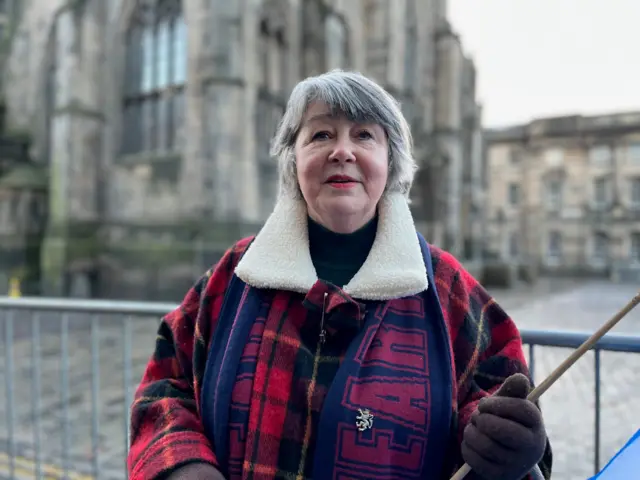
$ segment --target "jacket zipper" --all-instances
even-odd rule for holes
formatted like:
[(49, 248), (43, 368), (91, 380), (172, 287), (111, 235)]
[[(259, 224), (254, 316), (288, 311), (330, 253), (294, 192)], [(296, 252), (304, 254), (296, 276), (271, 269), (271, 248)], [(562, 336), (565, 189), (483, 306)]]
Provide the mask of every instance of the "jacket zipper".
[(325, 318), (326, 300), (327, 302), (328, 293), (325, 292), (324, 294), (322, 312), (321, 317), (320, 328), (319, 341), (321, 345), (325, 343), (326, 339), (326, 331), (324, 327)]
[(298, 472), (294, 480), (304, 480), (304, 471), (311, 432), (312, 406), (312, 400), (316, 385), (320, 358), (322, 347), (326, 340), (326, 331), (324, 327), (325, 317), (325, 312), (328, 293), (324, 293), (322, 312), (321, 317), (319, 339), (314, 359), (313, 371), (307, 394), (307, 420), (304, 429), (304, 434), (303, 443)]

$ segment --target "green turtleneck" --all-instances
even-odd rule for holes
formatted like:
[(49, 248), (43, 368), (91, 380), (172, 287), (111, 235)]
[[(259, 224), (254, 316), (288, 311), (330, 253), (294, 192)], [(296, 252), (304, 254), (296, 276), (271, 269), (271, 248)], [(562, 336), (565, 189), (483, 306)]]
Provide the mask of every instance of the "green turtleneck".
[(357, 231), (347, 234), (342, 234), (331, 231), (310, 218), (308, 220), (308, 225), (311, 257), (319, 278), (340, 287), (346, 286), (364, 263), (374, 242), (377, 230), (377, 216)]

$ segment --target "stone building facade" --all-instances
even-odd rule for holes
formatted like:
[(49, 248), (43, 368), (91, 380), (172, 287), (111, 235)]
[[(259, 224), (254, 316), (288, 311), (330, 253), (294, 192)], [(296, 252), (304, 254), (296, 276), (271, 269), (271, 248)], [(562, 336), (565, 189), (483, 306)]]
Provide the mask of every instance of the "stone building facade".
[(272, 208), (277, 193), (276, 164), (267, 151), (291, 87), (302, 78), (336, 68), (361, 71), (379, 81), (400, 100), (414, 132), (416, 156), (421, 167), (412, 195), (417, 226), (432, 240), (477, 265), (482, 241), (483, 170), (481, 112), (475, 96), (475, 68), (446, 19), (445, 0), (33, 0), (21, 8), (13, 35), (4, 88), (13, 124), (29, 129), (34, 138), (34, 156), (49, 168), (49, 212), (42, 261), (46, 291), (51, 294), (174, 299), (238, 237), (256, 232)]
[(490, 223), (488, 242), (494, 253), (503, 259), (531, 262), (549, 273), (606, 275), (624, 281), (640, 282), (640, 113), (620, 113), (593, 117), (573, 116), (535, 120), (531, 124), (486, 133), (488, 173), (490, 179), (487, 210)]

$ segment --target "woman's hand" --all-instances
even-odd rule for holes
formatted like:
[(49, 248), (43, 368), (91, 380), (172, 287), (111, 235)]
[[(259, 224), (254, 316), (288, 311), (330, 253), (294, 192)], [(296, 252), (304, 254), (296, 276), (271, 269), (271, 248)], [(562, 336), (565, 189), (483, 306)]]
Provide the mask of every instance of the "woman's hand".
[(534, 403), (526, 399), (531, 387), (528, 378), (521, 374), (515, 374), (507, 379), (495, 394), (480, 401), (476, 412), (472, 415), (469, 423), (464, 431), (461, 449), (463, 458), (478, 476), (487, 480), (522, 480), (532, 470), (541, 459), (545, 450), (547, 438), (541, 413)]

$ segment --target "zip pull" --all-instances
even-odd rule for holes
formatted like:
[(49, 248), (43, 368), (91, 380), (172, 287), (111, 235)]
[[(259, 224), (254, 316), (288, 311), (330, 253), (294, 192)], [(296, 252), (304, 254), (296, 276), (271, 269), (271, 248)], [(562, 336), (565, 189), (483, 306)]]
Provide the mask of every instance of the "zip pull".
[(324, 344), (326, 340), (326, 331), (324, 327), (326, 305), (328, 294), (326, 291), (324, 294), (323, 303), (323, 305), (321, 317), (320, 329), (319, 340), (320, 344)]

